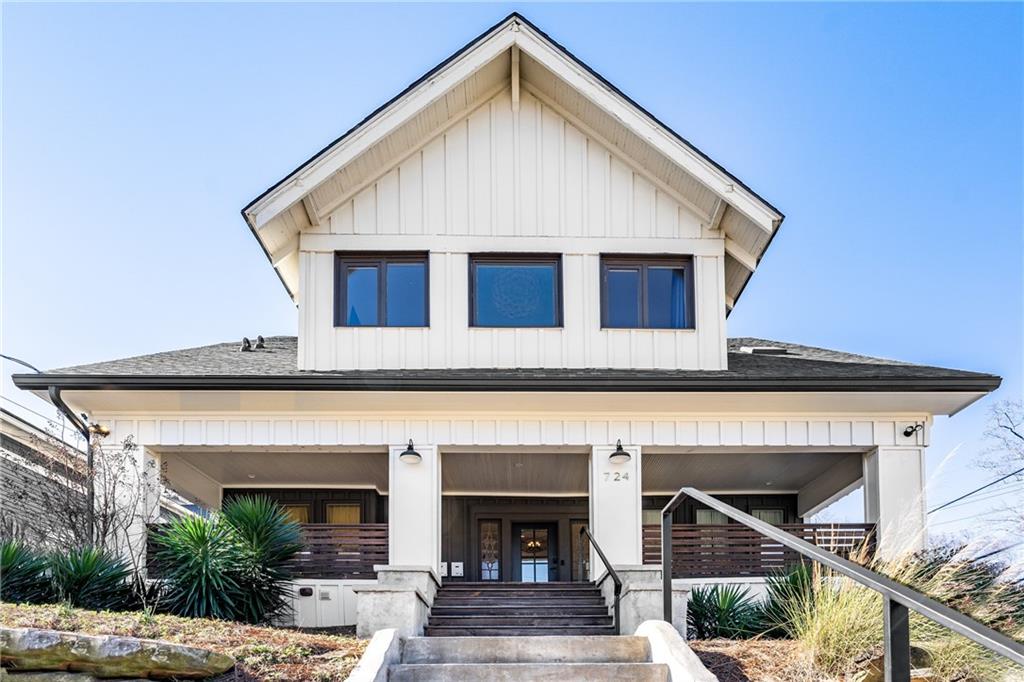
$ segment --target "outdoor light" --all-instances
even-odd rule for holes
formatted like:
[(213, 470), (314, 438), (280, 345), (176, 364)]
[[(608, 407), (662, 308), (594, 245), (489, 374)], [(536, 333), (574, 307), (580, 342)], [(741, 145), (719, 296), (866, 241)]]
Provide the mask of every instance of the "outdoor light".
[(410, 438), (407, 448), (399, 456), (400, 461), (409, 464), (416, 464), (422, 462), (422, 456), (413, 448), (413, 440)]
[(88, 431), (92, 434), (97, 435), (102, 438), (104, 438), (110, 434), (110, 429), (106, 426), (102, 424), (96, 423), (90, 423), (88, 426)]
[(616, 448), (609, 458), (610, 462), (614, 464), (625, 464), (631, 460), (631, 455), (623, 449), (620, 438), (616, 444)]
[(924, 425), (920, 423), (917, 423), (913, 425), (908, 425), (903, 431), (903, 437), (911, 437), (917, 432), (923, 429)]

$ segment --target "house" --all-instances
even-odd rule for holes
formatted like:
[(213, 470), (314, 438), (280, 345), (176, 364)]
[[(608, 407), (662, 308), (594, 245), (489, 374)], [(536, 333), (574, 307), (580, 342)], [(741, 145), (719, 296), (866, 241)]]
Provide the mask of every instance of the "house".
[[(921, 546), (925, 532), (924, 463), (933, 417), (956, 413), (999, 386), (998, 376), (891, 361), (784, 342), (727, 336), (727, 321), (783, 220), (782, 212), (515, 13), (488, 30), (251, 202), (241, 213), (298, 310), (298, 336), (250, 338), (14, 377), (17, 386), (62, 401), (112, 430), (112, 441), (133, 435), (144, 458), (159, 462), (166, 484), (195, 503), (215, 508), (231, 496), (259, 491), (278, 500), (304, 528), (309, 547), (299, 558), (298, 621), (323, 626), (360, 621), (361, 633), (385, 625), (384, 611), (413, 633), (422, 629), (439, 584), (582, 581), (608, 573), (584, 526), (613, 566), (641, 575), (658, 563), (660, 509), (685, 484), (708, 492), (756, 517), (841, 551), (870, 536), (884, 553)], [(787, 560), (712, 509), (688, 503), (674, 513), (680, 581), (757, 580)], [(865, 523), (823, 528), (804, 521), (857, 486), (864, 486)]]

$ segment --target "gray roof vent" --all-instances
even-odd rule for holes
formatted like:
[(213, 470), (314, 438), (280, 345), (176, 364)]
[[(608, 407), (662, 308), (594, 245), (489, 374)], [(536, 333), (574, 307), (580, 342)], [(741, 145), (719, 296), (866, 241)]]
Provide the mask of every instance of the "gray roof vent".
[(265, 349), (265, 340), (263, 336), (258, 334), (255, 346), (256, 349)]
[(740, 352), (757, 355), (785, 355), (789, 354), (789, 350), (783, 347), (769, 346), (740, 346)]
[(241, 345), (239, 349), (240, 352), (252, 352), (252, 346), (250, 341), (247, 337), (243, 337)]

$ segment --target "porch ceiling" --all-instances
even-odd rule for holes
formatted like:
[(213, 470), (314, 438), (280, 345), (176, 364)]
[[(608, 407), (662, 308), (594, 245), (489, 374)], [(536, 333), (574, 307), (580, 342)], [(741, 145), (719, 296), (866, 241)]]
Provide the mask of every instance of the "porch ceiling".
[[(374, 488), (383, 493), (388, 490), (388, 458), (386, 452), (263, 451), (227, 452), (215, 451), (187, 451), (162, 453), (162, 458), (167, 464), (168, 479), (172, 487), (187, 480), (188, 470), (197, 472), (222, 486), (268, 487), (297, 486), (331, 487), (336, 486)], [(175, 473), (182, 473), (175, 481)]]
[(444, 494), (556, 495), (588, 495), (589, 459), (588, 454), (568, 453), (545, 453), (443, 452), (442, 457), (442, 490)]
[(836, 484), (840, 488), (857, 480), (862, 454), (857, 452), (759, 452), (651, 453), (645, 452), (642, 457), (642, 481), (644, 494), (674, 494), (681, 486), (691, 486), (709, 492), (799, 492), (834, 469), (851, 472)]

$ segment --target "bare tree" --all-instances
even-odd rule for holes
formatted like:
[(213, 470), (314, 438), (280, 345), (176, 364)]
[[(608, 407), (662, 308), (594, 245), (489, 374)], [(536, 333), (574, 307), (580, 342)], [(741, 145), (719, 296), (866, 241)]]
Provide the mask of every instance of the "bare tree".
[(1024, 401), (1003, 401), (990, 408), (989, 423), (985, 435), (989, 446), (984, 452), (979, 465), (1000, 475), (1007, 477), (1007, 481), (1018, 486), (1012, 489), (1011, 501), (1005, 505), (1006, 517), (1015, 529), (1024, 529), (1024, 496), (1019, 487), (1024, 481)]

